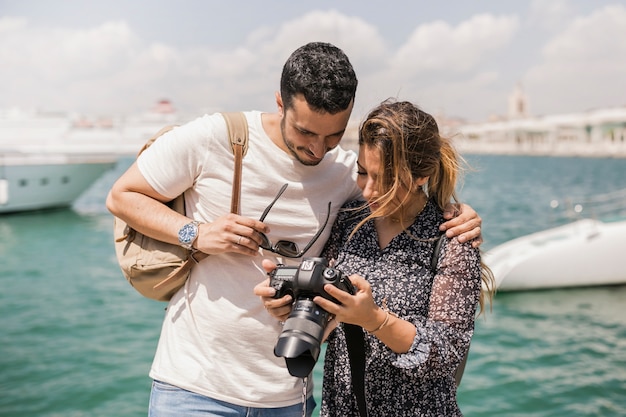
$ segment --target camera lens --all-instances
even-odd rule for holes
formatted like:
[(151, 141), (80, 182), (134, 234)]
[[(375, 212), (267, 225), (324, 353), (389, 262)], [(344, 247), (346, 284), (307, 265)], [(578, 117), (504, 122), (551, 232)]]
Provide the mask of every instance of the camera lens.
[(290, 374), (296, 377), (307, 377), (313, 369), (319, 356), (324, 329), (328, 318), (328, 313), (316, 305), (310, 298), (298, 298), (295, 303), (292, 311), (285, 323), (274, 350), (274, 354), (278, 357), (284, 357)]

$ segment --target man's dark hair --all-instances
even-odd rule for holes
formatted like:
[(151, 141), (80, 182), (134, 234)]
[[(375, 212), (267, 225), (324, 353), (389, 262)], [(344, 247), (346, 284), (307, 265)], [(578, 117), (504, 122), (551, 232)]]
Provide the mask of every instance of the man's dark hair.
[(298, 94), (302, 94), (311, 108), (315, 110), (335, 114), (348, 108), (351, 102), (355, 97), (358, 82), (353, 68), (348, 58), (342, 50), (328, 43), (312, 42), (301, 47), (293, 52), (283, 67), (280, 86), (282, 99), (285, 109), (292, 108), (293, 98)]

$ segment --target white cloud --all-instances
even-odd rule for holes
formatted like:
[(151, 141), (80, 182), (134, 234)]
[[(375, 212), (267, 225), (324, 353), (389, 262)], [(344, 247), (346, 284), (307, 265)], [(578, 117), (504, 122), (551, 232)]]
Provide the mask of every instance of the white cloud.
[[(479, 67), (484, 61), (508, 46), (520, 27), (519, 19), (515, 16), (496, 16), (484, 14), (474, 16), (456, 26), (452, 26), (441, 20), (419, 26), (396, 52), (386, 65), (383, 61), (376, 72), (369, 73), (363, 76), (363, 88), (358, 95), (363, 99), (360, 109), (362, 114), (379, 101), (391, 97), (414, 101), (420, 104), (428, 111), (444, 112), (449, 115), (462, 116), (467, 115), (471, 116), (479, 99), (481, 109), (497, 107), (496, 97), (485, 95), (499, 77), (498, 72), (492, 68), (483, 69)], [(501, 97), (502, 104), (506, 99)]]
[(124, 22), (112, 22), (87, 30), (71, 30), (56, 28), (35, 28), (26, 21), (21, 20), (19, 24), (11, 24), (12, 19), (3, 19), (1, 24), (3, 35), (0, 39), (0, 78), (3, 82), (3, 106), (19, 106), (32, 104), (33, 96), (37, 96), (38, 106), (47, 108), (70, 109), (74, 106), (80, 106), (82, 101), (98, 102), (98, 96), (81, 95), (81, 91), (74, 91), (77, 85), (98, 84), (98, 89), (109, 87), (99, 83), (126, 68), (138, 52), (139, 42)]
[(262, 47), (261, 52), (266, 52), (270, 56), (280, 58), (280, 66), (291, 51), (304, 44), (311, 41), (319, 41), (330, 42), (340, 47), (347, 53), (354, 65), (360, 62), (367, 63), (380, 56), (385, 54), (386, 46), (376, 27), (360, 18), (347, 16), (334, 10), (328, 11), (312, 11), (294, 20), (285, 22), (274, 31), (266, 27), (256, 32), (256, 36), (249, 37), (249, 46)]
[(375, 27), (359, 18), (351, 17), (332, 11), (312, 11), (298, 18), (284, 23), (276, 27), (262, 27), (255, 30), (248, 36), (244, 44), (233, 50), (219, 50), (202, 47), (193, 51), (187, 50), (181, 51), (186, 68), (180, 68), (178, 75), (184, 74), (189, 84), (193, 83), (193, 88), (182, 88), (176, 92), (177, 100), (184, 100), (190, 107), (215, 109), (224, 108), (258, 108), (268, 110), (274, 110), (274, 93), (279, 87), (279, 80), (282, 67), (289, 54), (298, 47), (310, 41), (323, 41), (330, 42), (342, 48), (350, 58), (358, 74), (365, 73), (372, 62), (378, 65), (386, 60), (381, 58), (386, 52), (383, 40)]
[(545, 29), (550, 30), (560, 27), (572, 17), (574, 12), (573, 7), (569, 0), (552, 0), (548, 1), (542, 0), (532, 0), (530, 7), (530, 19), (534, 24), (535, 22)]
[(405, 44), (397, 52), (391, 64), (396, 71), (403, 72), (407, 75), (424, 71), (464, 72), (472, 68), (489, 53), (505, 46), (519, 28), (518, 18), (514, 16), (494, 16), (486, 14), (477, 15), (455, 27), (450, 26), (447, 22), (438, 21), (418, 27)]
[(258, 108), (273, 109), (273, 92), (277, 89), (282, 66), (289, 53), (306, 42), (317, 40), (333, 42), (347, 52), (356, 68), (367, 68), (370, 62), (378, 63), (377, 57), (385, 53), (384, 43), (375, 27), (358, 18), (346, 16), (334, 11), (314, 11), (273, 28), (267, 27), (252, 31), (245, 44), (229, 49), (208, 45), (178, 48), (162, 43), (148, 43), (138, 37), (125, 22), (109, 22), (90, 29), (37, 28), (22, 19), (4, 19), (0, 21), (0, 29), (4, 34), (0, 43), (0, 79), (15, 80), (0, 101), (0, 107), (28, 105), (32, 99), (32, 91), (36, 91), (40, 107), (89, 112), (123, 113), (149, 107), (152, 101), (165, 96), (174, 100), (175, 104), (194, 111), (201, 108)]
[(18, 17), (14, 17), (8, 16), (10, 17), (0, 17), (0, 34), (4, 34), (6, 36), (7, 32), (9, 34), (14, 31), (21, 29), (27, 25), (27, 19)]
[(525, 77), (525, 84), (530, 94), (538, 103), (532, 107), (539, 113), (581, 111), (589, 108), (613, 105), (626, 105), (626, 98), (622, 87), (626, 78), (626, 8), (620, 5), (605, 6), (588, 16), (575, 18), (568, 27), (545, 45), (542, 51), (542, 62), (530, 69)]
[[(37, 25), (23, 18), (0, 17), (0, 107), (41, 107), (52, 110), (71, 110), (96, 114), (119, 114), (144, 110), (161, 98), (170, 98), (176, 107), (196, 113), (201, 110), (274, 109), (274, 93), (278, 88), (280, 73), (284, 61), (295, 48), (309, 41), (328, 41), (343, 48), (355, 67), (359, 80), (355, 117), (361, 117), (379, 101), (391, 96), (416, 101), (429, 110), (475, 119), (485, 119), (490, 113), (506, 111), (507, 96), (521, 77), (535, 112), (577, 111), (588, 107), (625, 103), (619, 89), (626, 73), (626, 9), (616, 4), (568, 21), (563, 27), (552, 26), (556, 34), (546, 42), (526, 16), (481, 14), (468, 17), (454, 25), (439, 20), (418, 25), (399, 47), (393, 47), (372, 22), (333, 10), (310, 12), (278, 24), (243, 28), (250, 34), (238, 45), (225, 47), (216, 36), (206, 36), (216, 41), (185, 46), (142, 38), (128, 22), (114, 20), (82, 29)], [(533, 16), (565, 16), (573, 10), (564, 0), (547, 7), (534, 1), (531, 8)], [(527, 51), (525, 43), (530, 37), (542, 50)], [(542, 61), (532, 65), (536, 57)]]

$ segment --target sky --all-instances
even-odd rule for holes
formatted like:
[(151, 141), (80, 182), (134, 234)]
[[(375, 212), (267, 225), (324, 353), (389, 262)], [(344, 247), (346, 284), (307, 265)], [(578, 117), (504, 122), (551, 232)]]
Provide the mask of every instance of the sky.
[(190, 113), (242, 110), (274, 111), (281, 69), (292, 50), (310, 41), (329, 41), (347, 52), (360, 81), (353, 116), (360, 118), (381, 101), (390, 97), (414, 102), (430, 113), (479, 122), (497, 115), (507, 115), (509, 96), (518, 85), (528, 97), (530, 114), (537, 115), (582, 112), (597, 108), (626, 105), (626, 0), (475, 0), (419, 1), (318, 0), (314, 2), (286, 0), (249, 1), (175, 0), (0, 0), (0, 109), (13, 109), (75, 112), (97, 116), (116, 116), (146, 111), (161, 99), (170, 99), (177, 109)]

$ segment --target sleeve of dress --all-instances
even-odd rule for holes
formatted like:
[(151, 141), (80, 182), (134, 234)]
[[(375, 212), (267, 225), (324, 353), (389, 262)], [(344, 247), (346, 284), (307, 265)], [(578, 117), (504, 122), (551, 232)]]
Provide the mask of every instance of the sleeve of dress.
[(434, 278), (429, 303), (428, 318), (404, 318), (414, 322), (416, 329), (416, 335), (409, 352), (402, 354), (394, 354), (393, 364), (399, 368), (411, 369), (421, 375), (450, 374), (454, 372), (468, 349), (474, 328), (474, 321), (481, 288), (481, 271), (479, 251), (468, 243), (461, 244), (455, 237), (444, 244), (438, 264), (437, 272)]

